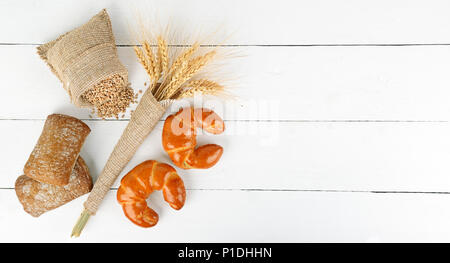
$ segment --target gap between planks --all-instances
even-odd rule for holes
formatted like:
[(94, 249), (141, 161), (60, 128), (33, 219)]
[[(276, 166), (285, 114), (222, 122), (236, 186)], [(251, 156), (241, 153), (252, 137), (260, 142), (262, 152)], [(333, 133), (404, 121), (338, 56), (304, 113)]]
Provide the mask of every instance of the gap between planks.
[[(431, 194), (435, 195), (436, 194), (445, 195), (450, 194), (450, 192), (440, 191), (388, 191), (366, 190), (346, 190), (324, 189), (254, 189), (246, 188), (242, 189), (224, 188), (223, 189), (217, 188), (206, 189), (198, 188), (186, 188), (187, 191), (234, 191), (257, 192), (305, 192), (328, 193), (356, 193), (379, 194)], [(4, 188), (6, 187), (0, 187), (0, 190), (13, 190), (15, 189), (10, 187)], [(117, 191), (119, 188), (110, 188), (110, 191)]]
[[(378, 120), (376, 119), (372, 120), (368, 119), (364, 119), (358, 120), (359, 119), (337, 120), (278, 120), (234, 120), (224, 119), (224, 121), (229, 122), (257, 122), (274, 123), (278, 122), (283, 123), (283, 122), (290, 123), (346, 123), (353, 123), (364, 122), (373, 123), (371, 122), (378, 123), (449, 123), (449, 120)], [(41, 118), (37, 118), (33, 119), (27, 118), (28, 119), (10, 118), (0, 118), (0, 121), (44, 121), (47, 119)], [(79, 120), (86, 121), (96, 121), (115, 122), (130, 121), (130, 118), (125, 118), (117, 120), (118, 119), (105, 119), (107, 120), (99, 119), (86, 119), (82, 118)], [(165, 118), (158, 121), (161, 122), (165, 121)]]
[[(450, 46), (450, 43), (397, 43), (385, 44), (381, 43), (375, 44), (365, 44), (347, 43), (342, 44), (232, 44), (210, 45), (200, 45), (200, 47), (390, 47), (427, 46)], [(0, 46), (39, 46), (45, 43), (0, 43)], [(118, 44), (117, 47), (129, 47), (140, 46), (142, 45), (124, 44)], [(190, 45), (174, 44), (176, 45), (168, 45), (174, 47), (185, 47)]]

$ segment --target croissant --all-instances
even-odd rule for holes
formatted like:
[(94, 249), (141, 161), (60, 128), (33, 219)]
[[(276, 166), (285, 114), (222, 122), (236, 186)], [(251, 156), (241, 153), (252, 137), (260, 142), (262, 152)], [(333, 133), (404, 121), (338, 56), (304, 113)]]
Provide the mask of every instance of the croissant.
[(208, 144), (196, 148), (196, 140), (197, 128), (201, 128), (207, 132), (214, 134), (219, 134), (223, 132), (225, 128), (224, 121), (213, 111), (208, 109), (188, 107), (179, 110), (176, 114), (170, 115), (165, 121), (162, 133), (162, 141), (163, 147), (175, 165), (181, 168), (186, 169), (196, 168), (201, 169), (206, 169), (215, 165), (222, 156), (223, 150), (221, 146), (214, 144)]
[(181, 209), (184, 205), (186, 197), (184, 184), (174, 168), (167, 164), (149, 160), (138, 165), (122, 178), (117, 194), (117, 200), (122, 206), (125, 216), (135, 224), (142, 227), (151, 227), (157, 224), (159, 218), (157, 213), (147, 205), (146, 200), (154, 190), (162, 190), (165, 201), (175, 210)]

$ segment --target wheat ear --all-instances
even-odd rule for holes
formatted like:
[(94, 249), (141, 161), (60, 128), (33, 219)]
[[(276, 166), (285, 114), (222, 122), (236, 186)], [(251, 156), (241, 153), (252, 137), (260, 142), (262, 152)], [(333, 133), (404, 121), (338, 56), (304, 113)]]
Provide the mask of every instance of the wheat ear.
[(136, 55), (140, 63), (142, 64), (148, 75), (152, 78), (154, 74), (153, 73), (153, 67), (151, 62), (147, 61), (147, 59), (140, 47), (135, 46), (134, 49)]
[(151, 80), (152, 86), (154, 87), (157, 81), (156, 71), (155, 64), (156, 66), (155, 56), (152, 50), (152, 48), (150, 44), (146, 41), (144, 41), (143, 44), (143, 46), (145, 53), (147, 61), (150, 66), (149, 65), (150, 71), (149, 76)]
[(184, 61), (188, 61), (193, 54), (197, 51), (200, 45), (198, 42), (195, 42), (191, 47), (187, 49), (180, 55), (177, 58), (173, 63), (171, 66), (170, 71), (169, 69), (168, 73), (174, 72), (177, 68), (179, 68)]
[(156, 92), (155, 94), (160, 94), (163, 89), (164, 88), (169, 85), (173, 88), (173, 83), (171, 86), (170, 83), (174, 78), (174, 75), (177, 74), (176, 78), (174, 79), (178, 79), (180, 74), (181, 74), (180, 68), (184, 69), (187, 65), (187, 62), (184, 66), (183, 63), (188, 61), (193, 54), (197, 51), (200, 45), (199, 42), (195, 42), (192, 46), (187, 49), (175, 59), (170, 67), (164, 74), (164, 78), (160, 86)]
[(191, 77), (201, 69), (209, 62), (210, 62), (217, 52), (214, 50), (209, 52), (202, 56), (200, 56), (190, 60), (187, 66), (185, 73), (186, 80), (190, 79)]
[(178, 77), (172, 80), (164, 91), (165, 91), (164, 97), (168, 99), (172, 97), (175, 94), (177, 94), (183, 84), (187, 81), (192, 78), (192, 76), (205, 66), (216, 54), (215, 50), (209, 52), (202, 56), (197, 57), (193, 59), (189, 60), (186, 67)]
[(182, 98), (193, 97), (195, 93), (199, 93), (207, 95), (216, 95), (223, 91), (225, 87), (216, 82), (206, 79), (200, 79), (198, 80), (191, 81), (186, 85), (186, 89), (185, 89), (181, 92), (177, 98)]
[(183, 75), (187, 67), (188, 63), (188, 61), (183, 61), (179, 67), (175, 69), (175, 71), (172, 75), (169, 82), (165, 85), (164, 89), (161, 89), (162, 93), (161, 96), (167, 99), (171, 97), (171, 95), (176, 93), (178, 89), (183, 83), (179, 83), (184, 79)]
[(160, 36), (158, 38), (158, 54), (160, 65), (160, 75), (165, 74), (167, 74), (169, 62), (168, 53), (168, 46), (165, 40)]

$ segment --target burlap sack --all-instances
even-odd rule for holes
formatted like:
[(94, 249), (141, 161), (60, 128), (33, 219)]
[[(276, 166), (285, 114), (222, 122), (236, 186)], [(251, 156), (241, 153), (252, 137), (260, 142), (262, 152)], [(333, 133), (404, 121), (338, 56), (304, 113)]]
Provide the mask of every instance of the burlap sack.
[(120, 62), (117, 53), (114, 36), (112, 30), (110, 19), (105, 9), (92, 18), (85, 24), (67, 33), (62, 35), (55, 40), (37, 47), (38, 53), (43, 60), (47, 62), (54, 74), (59, 78), (74, 104), (80, 107), (91, 107), (92, 105), (82, 99), (81, 95), (96, 84), (116, 74), (120, 75), (124, 80), (125, 85), (128, 83), (128, 73), (126, 69)]

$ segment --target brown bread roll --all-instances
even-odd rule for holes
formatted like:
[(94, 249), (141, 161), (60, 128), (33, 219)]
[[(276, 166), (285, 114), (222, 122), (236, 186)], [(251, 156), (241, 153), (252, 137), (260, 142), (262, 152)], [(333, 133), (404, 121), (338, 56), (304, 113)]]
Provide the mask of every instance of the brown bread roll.
[(70, 176), (85, 140), (87, 136), (90, 132), (90, 128), (80, 120), (70, 116), (59, 114), (48, 115), (41, 135), (24, 168), (24, 174), (27, 176), (40, 182), (61, 186), (66, 185), (69, 181)]
[(93, 185), (91, 176), (90, 176), (88, 168), (83, 159), (79, 157), (72, 172), (71, 173), (69, 183), (64, 186), (58, 186), (39, 182), (24, 175), (18, 177), (15, 184), (15, 189), (19, 200), (23, 206), (24, 210), (32, 216), (37, 217), (46, 212), (63, 205), (91, 191)]

